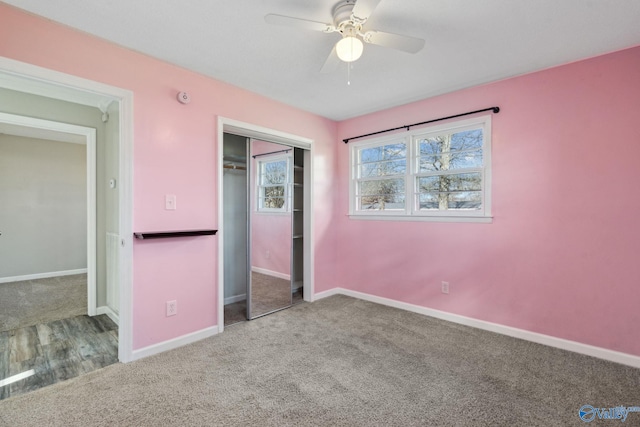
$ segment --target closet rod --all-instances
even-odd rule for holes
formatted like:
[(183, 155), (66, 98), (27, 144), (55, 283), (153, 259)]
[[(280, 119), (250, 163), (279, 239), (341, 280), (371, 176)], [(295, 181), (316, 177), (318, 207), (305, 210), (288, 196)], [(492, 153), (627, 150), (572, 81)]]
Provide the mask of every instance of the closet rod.
[(252, 157), (255, 159), (257, 157), (269, 155), (278, 153), (287, 152), (291, 151), (293, 149), (284, 149), (286, 150), (282, 150), (266, 153), (254, 155)]
[(223, 168), (227, 169), (240, 170), (246, 170), (246, 167), (242, 166), (237, 166), (233, 164), (225, 164), (224, 163)]
[(445, 120), (464, 116), (478, 113), (488, 111), (493, 111), (493, 113), (499, 113), (500, 108), (496, 106), (492, 107), (474, 111), (459, 114), (426, 121), (384, 130), (366, 134), (354, 137), (343, 139), (343, 142), (346, 144), (352, 140), (385, 133), (402, 129), (410, 130), (411, 127), (413, 127), (426, 124)]

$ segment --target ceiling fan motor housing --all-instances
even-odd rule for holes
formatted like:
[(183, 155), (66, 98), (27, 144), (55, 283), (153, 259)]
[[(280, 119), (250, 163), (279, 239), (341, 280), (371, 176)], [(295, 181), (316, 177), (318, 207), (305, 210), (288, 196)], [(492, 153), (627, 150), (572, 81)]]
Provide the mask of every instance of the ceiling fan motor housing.
[(338, 31), (344, 34), (343, 29), (350, 27), (354, 27), (356, 31), (360, 31), (365, 21), (353, 16), (353, 9), (355, 5), (355, 0), (346, 0), (335, 5), (333, 12), (334, 24)]

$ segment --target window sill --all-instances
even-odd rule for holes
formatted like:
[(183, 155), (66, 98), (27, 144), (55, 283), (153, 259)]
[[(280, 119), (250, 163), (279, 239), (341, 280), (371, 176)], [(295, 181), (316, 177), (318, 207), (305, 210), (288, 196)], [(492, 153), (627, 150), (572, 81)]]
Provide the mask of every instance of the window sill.
[(282, 211), (278, 212), (270, 211), (254, 211), (254, 213), (258, 215), (271, 216), (288, 216), (292, 213), (289, 211)]
[(393, 221), (431, 222), (464, 223), (493, 223), (493, 216), (425, 216), (393, 215), (374, 215), (348, 214), (349, 218), (353, 220)]

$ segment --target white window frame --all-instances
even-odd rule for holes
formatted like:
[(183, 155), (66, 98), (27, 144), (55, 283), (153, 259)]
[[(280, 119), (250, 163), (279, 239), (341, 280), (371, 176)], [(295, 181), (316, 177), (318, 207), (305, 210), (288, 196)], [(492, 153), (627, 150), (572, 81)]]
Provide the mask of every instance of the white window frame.
[[(291, 188), (292, 184), (291, 180), (292, 176), (292, 163), (290, 154), (277, 154), (275, 155), (267, 155), (256, 158), (256, 173), (255, 180), (256, 190), (255, 209), (257, 213), (266, 214), (285, 214), (290, 212)], [(262, 188), (267, 186), (261, 185), (262, 165), (266, 163), (273, 163), (282, 161), (286, 161), (286, 176), (284, 184), (284, 205), (280, 208), (266, 208), (261, 206), (262, 192)]]
[[(349, 217), (353, 219), (376, 220), (412, 221), (455, 222), (473, 222), (488, 223), (492, 222), (491, 207), (491, 146), (491, 115), (485, 115), (473, 118), (413, 129), (408, 132), (350, 143), (349, 158)], [(431, 174), (418, 172), (418, 140), (426, 137), (478, 128), (483, 129), (483, 166), (479, 168), (456, 170), (456, 173), (475, 172), (480, 172), (482, 177), (482, 188), (481, 192), (482, 204), (480, 210), (444, 210), (420, 211), (416, 199), (416, 185), (418, 177)], [(404, 178), (405, 182), (405, 210), (384, 211), (372, 210), (357, 210), (356, 193), (356, 188), (358, 181), (358, 154), (362, 149), (402, 142), (407, 145), (407, 166)]]

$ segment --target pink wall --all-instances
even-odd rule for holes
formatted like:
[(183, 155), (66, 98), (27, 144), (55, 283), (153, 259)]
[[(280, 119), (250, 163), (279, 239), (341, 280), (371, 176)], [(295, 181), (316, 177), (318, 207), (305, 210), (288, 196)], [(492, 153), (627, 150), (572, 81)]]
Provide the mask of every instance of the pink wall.
[[(0, 55), (9, 58), (130, 90), (134, 92), (134, 231), (210, 228), (218, 228), (223, 220), (217, 218), (217, 143), (217, 115), (314, 139), (317, 178), (314, 184), (315, 195), (323, 209), (316, 212), (316, 263), (334, 263), (334, 242), (322, 235), (331, 219), (333, 196), (334, 145), (336, 126), (334, 122), (293, 108), (235, 87), (151, 58), (23, 12), (0, 2)], [(134, 243), (133, 276), (134, 350), (216, 325), (217, 321), (217, 237), (199, 237)], [(317, 268), (315, 289), (322, 290), (332, 287), (335, 280), (332, 270)], [(178, 210), (164, 211), (164, 194), (176, 194)], [(178, 300), (178, 316), (165, 318), (165, 301)], [(179, 104), (175, 98), (180, 89), (189, 92), (193, 98), (189, 105)]]
[[(359, 221), (348, 219), (348, 146), (340, 146), (337, 227), (342, 240), (338, 248), (340, 286), (427, 307), (632, 354), (640, 355), (638, 334), (640, 290), (640, 228), (637, 220), (640, 204), (638, 193), (640, 148), (640, 47), (577, 63), (458, 92), (342, 122), (338, 126), (339, 139), (387, 128), (497, 105), (502, 111), (493, 117), (493, 224)], [(450, 281), (450, 295), (441, 294), (440, 281)]]

